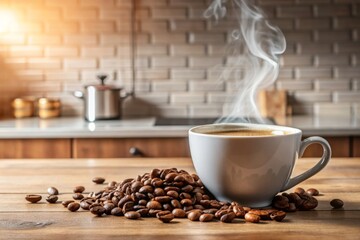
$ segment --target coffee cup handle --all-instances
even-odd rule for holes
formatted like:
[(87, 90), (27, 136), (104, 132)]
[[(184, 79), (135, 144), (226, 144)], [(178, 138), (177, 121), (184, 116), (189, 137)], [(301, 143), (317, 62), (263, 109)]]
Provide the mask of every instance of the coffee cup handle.
[(299, 150), (299, 159), (303, 154), (307, 147), (312, 144), (316, 143), (321, 145), (323, 149), (323, 154), (320, 160), (315, 166), (301, 174), (295, 177), (289, 179), (288, 181), (281, 191), (285, 191), (291, 188), (314, 175), (320, 171), (326, 166), (329, 161), (331, 157), (331, 148), (329, 143), (324, 138), (316, 136), (315, 136), (304, 139), (303, 142), (302, 140)]

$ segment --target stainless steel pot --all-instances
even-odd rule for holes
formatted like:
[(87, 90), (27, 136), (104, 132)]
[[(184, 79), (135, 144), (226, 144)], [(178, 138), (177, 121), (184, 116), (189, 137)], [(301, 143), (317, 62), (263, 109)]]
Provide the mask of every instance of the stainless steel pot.
[(105, 85), (105, 81), (108, 75), (99, 75), (98, 78), (102, 83), (98, 85), (88, 85), (84, 87), (86, 91), (76, 91), (72, 94), (76, 97), (84, 100), (84, 116), (87, 121), (103, 120), (112, 119), (120, 119), (122, 115), (122, 101), (130, 95), (124, 92), (122, 88), (116, 87), (109, 85)]

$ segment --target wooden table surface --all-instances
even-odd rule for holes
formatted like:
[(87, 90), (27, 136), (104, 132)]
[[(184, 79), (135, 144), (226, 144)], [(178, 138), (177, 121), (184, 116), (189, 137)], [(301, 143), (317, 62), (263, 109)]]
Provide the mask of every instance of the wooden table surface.
[[(147, 218), (139, 220), (128, 220), (123, 217), (106, 216), (102, 217), (96, 217), (87, 211), (69, 212), (60, 204), (49, 204), (44, 200), (48, 186), (56, 186), (60, 192), (59, 200), (66, 200), (71, 199), (73, 186), (84, 185), (87, 192), (103, 189), (105, 185), (94, 185), (91, 180), (94, 176), (103, 176), (108, 181), (119, 181), (145, 173), (154, 168), (164, 168), (175, 167), (189, 171), (194, 172), (190, 159), (185, 158), (151, 159), (138, 159), (87, 159), (81, 160), (69, 159), (57, 160), (53, 159), (43, 160), (0, 160), (0, 239), (132, 239), (241, 239), (245, 238), (262, 239), (360, 239), (360, 158), (338, 158), (332, 159), (327, 167), (317, 175), (299, 185), (305, 189), (312, 187), (316, 188), (322, 193), (317, 198), (320, 204), (315, 211), (300, 211), (288, 214), (284, 222), (264, 221), (260, 224), (246, 223), (242, 220), (235, 223), (228, 224), (215, 221), (210, 223), (192, 222), (186, 219), (175, 219), (171, 224), (165, 224), (153, 218)], [(315, 164), (318, 159), (300, 159), (295, 170), (295, 174), (306, 169)], [(27, 203), (24, 198), (26, 194), (43, 194), (43, 200), (36, 204)], [(339, 210), (332, 209), (328, 202), (334, 198), (341, 198), (345, 203), (344, 208)]]

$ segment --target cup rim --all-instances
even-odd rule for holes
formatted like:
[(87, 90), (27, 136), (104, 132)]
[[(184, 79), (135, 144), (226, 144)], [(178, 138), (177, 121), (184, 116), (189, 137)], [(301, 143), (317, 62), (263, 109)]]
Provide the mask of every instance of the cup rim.
[[(189, 135), (195, 135), (211, 137), (218, 138), (266, 138), (281, 137), (294, 135), (303, 133), (300, 129), (286, 126), (276, 125), (265, 124), (245, 123), (215, 123), (211, 124), (208, 124), (195, 126), (189, 129), (188, 131)], [(251, 126), (252, 128), (265, 129), (267, 128), (276, 131), (276, 130), (288, 132), (285, 134), (274, 135), (242, 136), (219, 135), (212, 135), (205, 131), (207, 131), (211, 130), (211, 128), (218, 127), (221, 132), (225, 129), (221, 128), (222, 129), (219, 128), (224, 126), (236, 127), (243, 126)], [(204, 132), (197, 132), (194, 130), (202, 129), (200, 128), (205, 128)]]

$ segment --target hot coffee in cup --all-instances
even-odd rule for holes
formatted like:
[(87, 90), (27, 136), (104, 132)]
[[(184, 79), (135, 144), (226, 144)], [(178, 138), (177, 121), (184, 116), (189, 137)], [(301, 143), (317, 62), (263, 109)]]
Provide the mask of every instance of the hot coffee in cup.
[[(252, 207), (262, 207), (269, 206), (274, 196), (279, 192), (284, 191), (312, 176), (324, 168), (330, 159), (331, 155), (331, 150), (327, 141), (320, 137), (311, 137), (301, 141), (301, 130), (295, 128), (279, 126), (241, 123), (236, 124), (234, 123), (214, 124), (199, 126), (193, 128), (189, 130), (189, 139), (191, 155), (195, 169), (200, 178), (209, 191), (219, 200), (226, 201), (236, 201), (242, 204)], [(290, 178), (296, 160), (301, 157), (306, 147), (314, 143), (322, 144), (323, 150), (323, 155), (321, 159), (314, 167), (295, 177)]]

